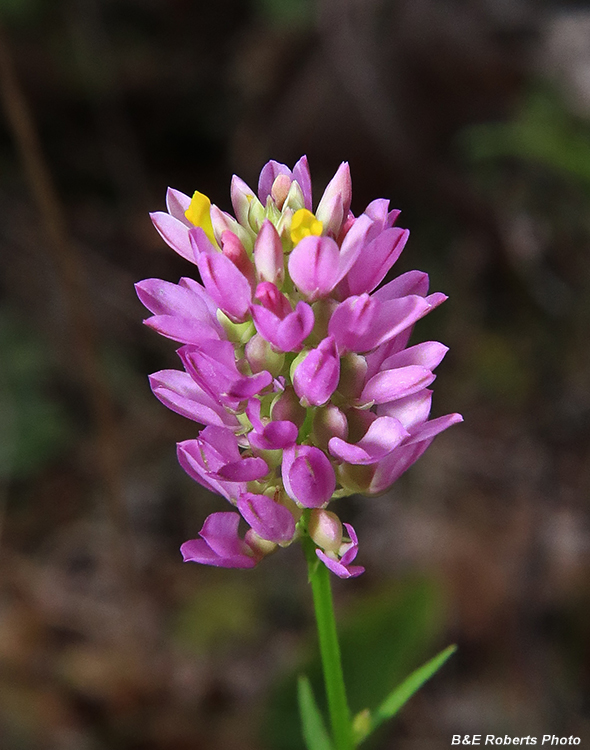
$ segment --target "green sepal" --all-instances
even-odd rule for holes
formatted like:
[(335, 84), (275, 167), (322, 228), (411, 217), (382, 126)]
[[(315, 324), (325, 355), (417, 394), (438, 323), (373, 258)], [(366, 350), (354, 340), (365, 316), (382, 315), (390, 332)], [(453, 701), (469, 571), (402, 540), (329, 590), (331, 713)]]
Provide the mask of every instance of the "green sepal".
[(354, 724), (355, 734), (355, 744), (359, 745), (363, 741), (379, 726), (388, 719), (393, 718), (408, 701), (443, 665), (457, 649), (456, 645), (451, 645), (413, 672), (398, 686), (391, 692), (371, 716), (370, 722), (366, 722), (366, 713), (362, 712), (364, 721), (355, 720)]
[(310, 682), (307, 677), (302, 675), (298, 680), (298, 700), (303, 736), (307, 750), (333, 750), (333, 745), (325, 726), (324, 720), (315, 700)]

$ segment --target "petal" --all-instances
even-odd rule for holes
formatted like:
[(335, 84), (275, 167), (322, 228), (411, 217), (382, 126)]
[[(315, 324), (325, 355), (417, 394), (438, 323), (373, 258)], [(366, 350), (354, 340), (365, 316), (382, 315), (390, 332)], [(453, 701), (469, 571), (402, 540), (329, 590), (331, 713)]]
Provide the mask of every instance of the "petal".
[(394, 418), (383, 416), (373, 421), (363, 438), (355, 446), (337, 437), (332, 438), (329, 442), (329, 450), (332, 455), (341, 460), (351, 464), (366, 465), (376, 463), (394, 450), (409, 434), (400, 422)]
[(264, 539), (277, 543), (289, 542), (293, 538), (295, 531), (295, 520), (290, 511), (284, 506), (276, 502), (271, 498), (264, 495), (249, 493), (244, 493), (238, 500), (237, 506), (244, 518), (256, 533)]
[(335, 490), (336, 482), (334, 470), (327, 456), (318, 448), (307, 446), (296, 446), (283, 452), (283, 482), (286, 490), (290, 497), (306, 507), (310, 508), (323, 506), (329, 501)]
[(194, 562), (219, 567), (245, 569), (253, 568), (257, 563), (256, 559), (246, 553), (224, 557), (217, 555), (208, 545), (203, 539), (197, 539), (185, 542), (180, 549), (182, 555), (185, 562)]
[(401, 275), (382, 287), (374, 293), (373, 297), (383, 301), (403, 297), (410, 295), (426, 296), (429, 285), (429, 278), (426, 273), (418, 271), (410, 271)]
[(234, 174), (231, 181), (231, 186), (230, 190), (232, 206), (236, 217), (240, 224), (247, 226), (248, 222), (248, 213), (251, 200), (255, 197), (254, 191), (240, 178)]
[(366, 292), (370, 292), (381, 283), (387, 273), (400, 256), (409, 236), (409, 231), (398, 228), (391, 228), (382, 232), (371, 242), (365, 246), (351, 269), (348, 279), (350, 294), (356, 295)]
[(247, 318), (252, 297), (252, 292), (249, 282), (233, 263), (221, 253), (209, 254), (202, 253), (199, 257), (198, 265), (204, 285), (211, 297), (228, 316), (236, 322), (242, 322)]
[(358, 551), (358, 538), (356, 533), (351, 524), (343, 523), (344, 527), (350, 539), (350, 543), (348, 543), (346, 551), (341, 556), (341, 560), (342, 564), (347, 565), (356, 558)]
[(205, 425), (225, 426), (235, 430), (241, 425), (236, 417), (228, 412), (196, 383), (188, 373), (175, 370), (162, 370), (149, 377), (150, 385), (154, 394), (165, 406), (187, 418)]
[(340, 360), (334, 338), (330, 336), (322, 341), (318, 347), (310, 351), (305, 358), (296, 368), (293, 377), (293, 385), (296, 393), (301, 399), (305, 399), (309, 405), (319, 406), (325, 404), (337, 388), (340, 375)]
[(409, 445), (426, 440), (430, 440), (441, 432), (453, 425), (463, 421), (463, 416), (457, 413), (453, 413), (423, 423), (417, 426), (411, 431), (411, 435), (405, 444)]
[(306, 303), (301, 301), (297, 303), (295, 310), (284, 318), (278, 325), (276, 332), (276, 337), (277, 347), (284, 352), (299, 350), (307, 337), (311, 332), (313, 328), (315, 320), (312, 308)]
[(262, 371), (250, 377), (246, 376), (242, 377), (231, 386), (227, 392), (227, 395), (232, 398), (236, 398), (241, 401), (259, 393), (271, 384), (273, 379), (271, 374), (267, 371)]
[(267, 199), (270, 195), (272, 186), (276, 178), (280, 173), (292, 178), (292, 172), (286, 165), (271, 159), (262, 169), (259, 178), (258, 190), (260, 202), (265, 206)]
[(280, 319), (282, 319), (292, 312), (292, 308), (288, 299), (277, 287), (274, 283), (265, 281), (258, 284), (255, 291), (255, 297), (265, 309), (271, 312)]
[(189, 229), (185, 223), (165, 212), (152, 212), (150, 217), (155, 227), (166, 243), (181, 256), (192, 263), (196, 262), (195, 255), (189, 237)]
[(261, 282), (282, 283), (284, 276), (284, 257), (282, 244), (279, 235), (273, 225), (267, 218), (263, 223), (254, 245), (254, 260), (257, 272)]
[(404, 397), (421, 390), (434, 381), (435, 377), (427, 368), (415, 365), (408, 366), (379, 372), (368, 381), (364, 388), (360, 398), (361, 403), (373, 402), (379, 404), (385, 403)]
[(213, 327), (202, 321), (171, 315), (156, 315), (149, 318), (144, 321), (145, 325), (152, 329), (161, 335), (181, 343), (186, 344), (199, 345), (213, 338), (219, 338), (219, 332), (217, 326)]
[(166, 201), (168, 213), (183, 223), (191, 229), (192, 225), (185, 217), (185, 212), (191, 204), (191, 198), (180, 191), (168, 187), (166, 195)]
[(448, 351), (448, 347), (439, 342), (433, 341), (427, 341), (398, 352), (385, 359), (381, 365), (381, 370), (393, 369), (410, 365), (419, 365), (430, 370), (435, 369), (442, 360)]
[(331, 231), (334, 235), (338, 235), (344, 217), (346, 217), (350, 208), (352, 193), (352, 185), (349, 165), (347, 162), (343, 162), (326, 188), (319, 203), (316, 211), (316, 215), (319, 220), (323, 222), (326, 231)]
[(238, 527), (240, 518), (238, 514), (231, 512), (217, 512), (208, 516), (199, 534), (204, 539), (214, 552), (222, 556), (239, 555), (242, 551), (242, 544), (238, 534)]
[(328, 557), (321, 549), (316, 549), (316, 554), (321, 561), (334, 573), (340, 578), (345, 579), (356, 577), (362, 574), (365, 570), (365, 568), (361, 566), (353, 566), (347, 567), (340, 562)]
[(229, 481), (236, 482), (246, 482), (261, 479), (267, 475), (269, 470), (268, 466), (262, 458), (256, 457), (247, 457), (231, 463), (226, 464), (217, 471), (218, 476)]
[(372, 220), (367, 215), (363, 214), (355, 220), (342, 242), (340, 250), (340, 261), (338, 277), (338, 282), (346, 276), (363, 250), (367, 236), (373, 224)]
[(395, 450), (376, 465), (376, 471), (371, 481), (369, 486), (364, 492), (369, 495), (373, 495), (380, 494), (386, 490), (414, 463), (419, 459), (431, 443), (431, 440), (426, 440), (422, 442), (410, 445), (402, 445)]
[(181, 445), (187, 449), (201, 461), (203, 460), (202, 455), (206, 456), (205, 470), (214, 472), (225, 464), (240, 460), (240, 455), (237, 438), (232, 432), (225, 428), (214, 426), (208, 426), (200, 432), (198, 439), (184, 441)]
[(338, 275), (340, 260), (340, 252), (338, 246), (334, 240), (328, 237), (306, 236), (296, 245), (289, 258), (289, 273), (299, 291), (312, 301), (325, 296), (332, 290), (338, 281)]
[(298, 428), (293, 422), (286, 420), (280, 420), (271, 422), (264, 426), (261, 431), (249, 433), (248, 438), (251, 446), (260, 450), (273, 450), (284, 449), (290, 447), (295, 443), (298, 433)]
[(304, 154), (295, 165), (293, 169), (293, 179), (297, 181), (304, 195), (305, 208), (311, 211), (312, 209), (312, 188), (310, 172), (307, 158)]
[(399, 420), (407, 430), (427, 420), (430, 412), (432, 399), (432, 391), (426, 388), (411, 395), (379, 406), (376, 412), (381, 416), (390, 416)]
[(341, 353), (349, 351), (356, 351), (358, 344), (371, 335), (378, 312), (378, 305), (365, 293), (360, 296), (350, 297), (338, 306), (331, 317), (328, 328), (329, 334), (334, 337)]
[[(136, 293), (144, 306), (153, 313), (157, 315), (177, 315), (188, 318), (205, 319), (209, 317), (209, 310), (202, 297), (194, 293), (193, 289), (151, 277), (135, 284)], [(203, 287), (201, 292), (206, 293)]]

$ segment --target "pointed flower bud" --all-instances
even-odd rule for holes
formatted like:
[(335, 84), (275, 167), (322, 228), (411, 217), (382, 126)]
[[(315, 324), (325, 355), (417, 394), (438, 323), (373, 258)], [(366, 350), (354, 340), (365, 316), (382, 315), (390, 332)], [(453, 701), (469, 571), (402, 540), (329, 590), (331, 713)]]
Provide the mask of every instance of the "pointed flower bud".
[(256, 333), (250, 338), (245, 347), (245, 356), (250, 366), (253, 373), (257, 373), (266, 370), (276, 377), (281, 374), (285, 360), (284, 353), (275, 351), (267, 340), (263, 338), (260, 334)]
[(259, 233), (254, 245), (254, 260), (259, 279), (263, 282), (269, 282), (279, 287), (281, 286), (284, 279), (284, 257), (282, 244), (279, 236), (274, 226), (269, 220), (265, 220), (262, 225)]
[(324, 225), (326, 233), (330, 233), (334, 236), (338, 236), (343, 222), (349, 212), (352, 195), (352, 185), (349, 166), (347, 162), (343, 162), (328, 185), (321, 199), (316, 212), (317, 217)]
[(279, 174), (274, 181), (271, 188), (271, 196), (277, 206), (278, 210), (282, 208), (290, 189), (292, 183), (290, 177), (286, 174)]
[(319, 447), (323, 450), (327, 450), (329, 441), (335, 437), (345, 441), (348, 436), (348, 424), (346, 416), (339, 408), (332, 404), (327, 404), (324, 408), (315, 410), (311, 436), (315, 445)]

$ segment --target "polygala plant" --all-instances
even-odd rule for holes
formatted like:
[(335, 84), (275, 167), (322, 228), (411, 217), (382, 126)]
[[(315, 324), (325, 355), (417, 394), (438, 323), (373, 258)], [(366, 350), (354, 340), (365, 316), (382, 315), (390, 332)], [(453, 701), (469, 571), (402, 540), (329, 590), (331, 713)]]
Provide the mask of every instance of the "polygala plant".
[[(252, 568), (279, 548), (300, 540), (306, 553), (313, 593), (332, 731), (328, 734), (306, 678), (300, 680), (299, 695), (304, 737), (309, 750), (348, 750), (362, 742), (378, 724), (391, 716), (452, 653), (450, 648), (412, 674), (373, 712), (365, 710), (351, 721), (341, 667), (328, 570), (342, 578), (357, 577), (365, 569), (356, 563), (358, 540), (354, 529), (328, 507), (339, 497), (355, 494), (376, 495), (385, 492), (423, 453), (437, 434), (463, 418), (455, 413), (429, 420), (435, 369), (448, 350), (435, 340), (407, 346), (414, 323), (447, 299), (443, 293), (428, 294), (428, 275), (412, 270), (380, 286), (404, 248), (410, 232), (395, 225), (400, 211), (389, 209), (389, 201), (377, 198), (356, 218), (351, 211), (351, 181), (348, 163), (341, 164), (313, 212), (311, 180), (306, 156), (291, 168), (272, 160), (261, 171), (257, 194), (236, 175), (231, 182), (231, 197), (235, 219), (197, 191), (191, 198), (174, 189), (167, 190), (167, 212), (152, 213), (153, 224), (170, 247), (199, 269), (202, 284), (188, 277), (175, 284), (152, 278), (136, 284), (138, 297), (153, 315), (144, 322), (159, 333), (182, 344), (178, 351), (183, 370), (161, 370), (150, 377), (152, 391), (167, 407), (204, 426), (196, 438), (178, 443), (178, 461), (193, 480), (226, 498), (233, 510), (213, 513), (205, 521), (198, 537), (181, 545), (184, 560), (221, 567)], [(249, 525), (244, 537), (238, 531), (241, 518)]]

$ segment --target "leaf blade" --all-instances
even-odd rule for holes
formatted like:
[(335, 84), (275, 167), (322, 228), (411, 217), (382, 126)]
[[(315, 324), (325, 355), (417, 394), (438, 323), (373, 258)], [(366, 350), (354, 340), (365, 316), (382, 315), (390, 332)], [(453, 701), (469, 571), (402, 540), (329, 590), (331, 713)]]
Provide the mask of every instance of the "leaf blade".
[(399, 685), (390, 693), (377, 709), (374, 714), (371, 728), (371, 732), (384, 722), (396, 715), (407, 702), (444, 664), (457, 649), (456, 645), (451, 645), (413, 672)]
[(307, 750), (333, 750), (333, 745), (326, 729), (322, 715), (316, 703), (310, 682), (307, 677), (302, 675), (298, 680), (298, 700), (303, 736)]

